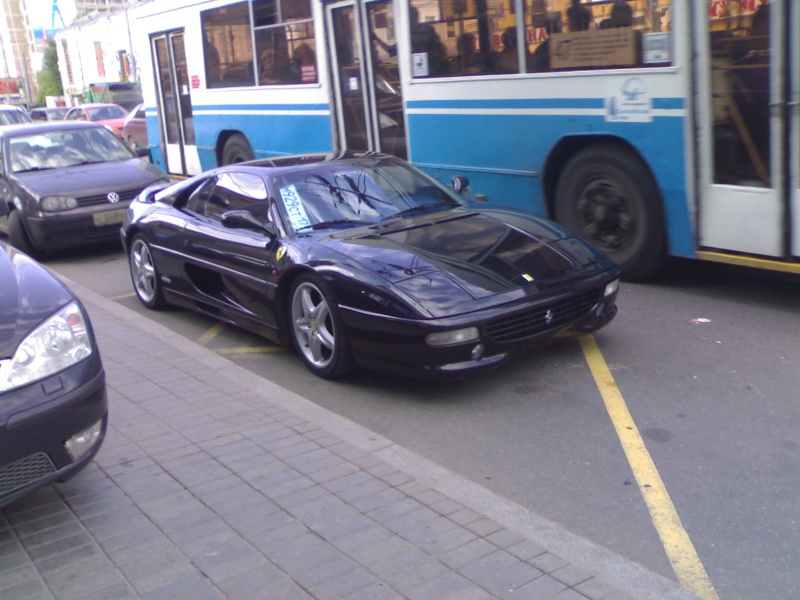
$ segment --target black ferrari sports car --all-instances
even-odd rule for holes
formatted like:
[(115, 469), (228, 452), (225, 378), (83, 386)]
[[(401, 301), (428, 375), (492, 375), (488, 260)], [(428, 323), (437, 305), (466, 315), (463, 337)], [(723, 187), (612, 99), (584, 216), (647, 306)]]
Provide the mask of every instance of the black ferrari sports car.
[(157, 308), (167, 303), (189, 308), (251, 331), (282, 344), (293, 344), (311, 372), (330, 379), (344, 374), (355, 366), (422, 378), (448, 378), (497, 364), (520, 350), (559, 337), (592, 332), (607, 324), (616, 314), (619, 268), (597, 249), (551, 221), (500, 205), (470, 202), (399, 158), (374, 154), (306, 155), (228, 165), (165, 188), (156, 185), (146, 190), (131, 204), (121, 230), (136, 294), (145, 307)]

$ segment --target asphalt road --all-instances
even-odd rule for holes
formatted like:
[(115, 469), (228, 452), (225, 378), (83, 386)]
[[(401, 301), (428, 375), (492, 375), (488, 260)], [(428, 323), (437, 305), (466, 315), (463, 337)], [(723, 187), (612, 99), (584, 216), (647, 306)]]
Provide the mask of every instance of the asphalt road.
[[(692, 546), (719, 599), (800, 598), (800, 494), (800, 399), (800, 278), (689, 261), (675, 261), (659, 278), (645, 283), (622, 285), (617, 319), (594, 337)], [(486, 374), (457, 383), (431, 384), (363, 372), (336, 384), (312, 377), (296, 356), (247, 333), (177, 309), (154, 312), (144, 309), (133, 295), (124, 254), (115, 246), (64, 253), (46, 263), (51, 269), (218, 352), (241, 365), (432, 460), (536, 512), (667, 577), (678, 578), (643, 497), (599, 389), (578, 341), (566, 340)]]

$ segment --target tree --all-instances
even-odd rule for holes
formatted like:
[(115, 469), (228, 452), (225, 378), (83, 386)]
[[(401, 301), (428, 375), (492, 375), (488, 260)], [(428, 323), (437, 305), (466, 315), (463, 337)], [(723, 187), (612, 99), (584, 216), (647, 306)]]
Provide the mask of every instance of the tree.
[(56, 46), (54, 40), (49, 40), (44, 53), (43, 64), (42, 70), (37, 75), (37, 82), (39, 90), (36, 97), (36, 103), (39, 105), (44, 105), (46, 96), (59, 96), (63, 95), (63, 89), (60, 76)]

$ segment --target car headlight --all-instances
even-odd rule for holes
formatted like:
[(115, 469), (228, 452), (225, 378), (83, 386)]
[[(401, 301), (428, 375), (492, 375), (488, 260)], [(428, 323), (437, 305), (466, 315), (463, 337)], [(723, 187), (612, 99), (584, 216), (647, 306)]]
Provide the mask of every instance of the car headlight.
[(18, 347), (10, 361), (0, 372), (0, 392), (20, 387), (49, 376), (65, 369), (89, 357), (93, 351), (86, 318), (76, 302), (72, 302), (48, 319), (28, 335)]
[(76, 208), (78, 204), (77, 200), (73, 197), (57, 196), (44, 197), (40, 202), (40, 207), (43, 212), (57, 212), (69, 210)]
[(427, 343), (432, 346), (446, 346), (459, 344), (474, 341), (479, 339), (479, 330), (475, 327), (470, 327), (462, 329), (431, 333), (426, 336)]

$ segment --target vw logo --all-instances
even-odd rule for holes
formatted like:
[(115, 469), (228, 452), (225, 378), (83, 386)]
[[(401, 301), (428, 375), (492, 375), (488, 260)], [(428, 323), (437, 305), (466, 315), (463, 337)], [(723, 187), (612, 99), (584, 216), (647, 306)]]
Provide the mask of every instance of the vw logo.
[(552, 310), (548, 309), (545, 314), (544, 319), (547, 325), (551, 324), (555, 318), (555, 316)]
[(116, 203), (120, 201), (120, 195), (116, 192), (111, 192), (107, 194), (107, 200), (111, 203)]

